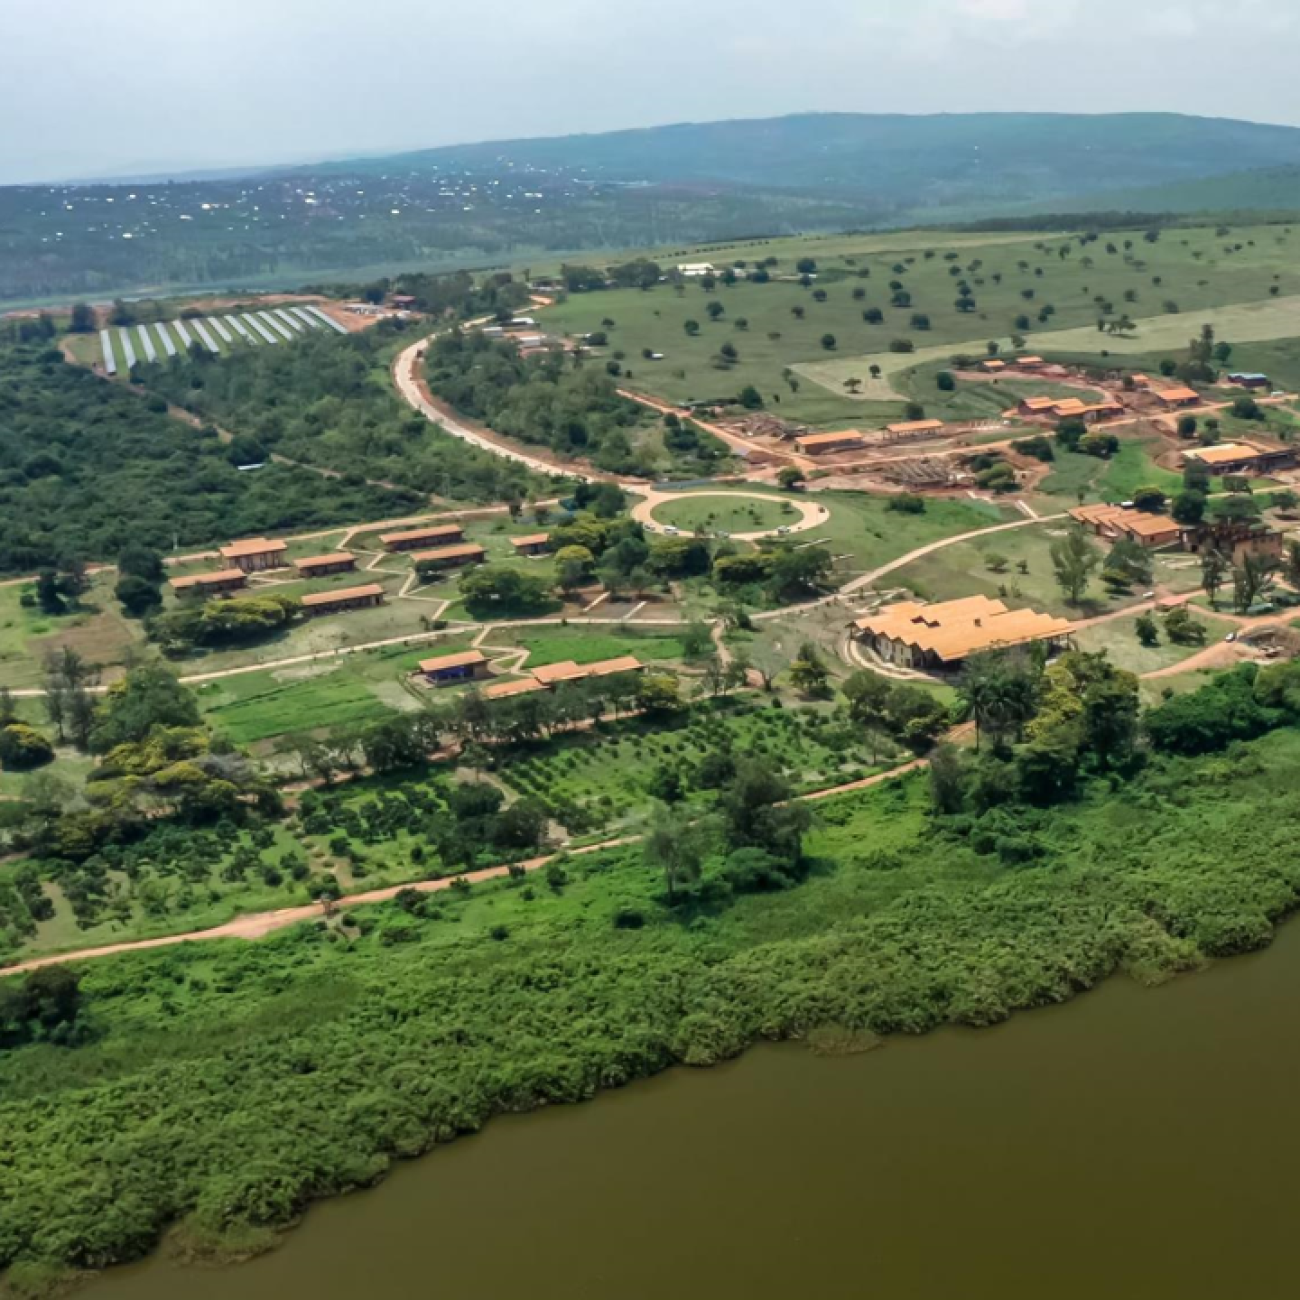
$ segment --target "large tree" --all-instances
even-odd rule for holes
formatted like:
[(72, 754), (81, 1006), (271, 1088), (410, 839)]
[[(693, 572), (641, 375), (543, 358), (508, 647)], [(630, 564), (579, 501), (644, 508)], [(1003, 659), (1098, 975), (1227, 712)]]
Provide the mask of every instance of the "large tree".
[(1100, 553), (1095, 549), (1082, 529), (1075, 527), (1051, 544), (1050, 553), (1055, 575), (1067, 602), (1072, 605), (1078, 605), (1086, 592), (1091, 576), (1101, 561)]

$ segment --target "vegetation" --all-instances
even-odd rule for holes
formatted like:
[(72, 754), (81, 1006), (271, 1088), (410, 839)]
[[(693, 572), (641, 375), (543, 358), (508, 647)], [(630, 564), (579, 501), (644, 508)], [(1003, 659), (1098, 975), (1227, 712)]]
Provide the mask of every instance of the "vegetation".
[[(299, 338), (292, 347), (242, 348), (216, 359), (204, 354), (185, 361), (148, 367), (145, 377), (150, 388), (242, 435), (253, 438), (266, 452), (336, 471), (349, 483), (364, 478), (396, 485), (407, 491), (391, 496), (387, 518), (406, 513), (429, 494), (475, 502), (520, 499), (543, 488), (545, 481), (516, 463), (492, 455), (444, 433), (402, 403), (393, 390), (387, 364), (396, 345), (404, 340), (399, 322), (344, 337), (318, 332)], [(354, 513), (352, 520), (385, 517), (380, 511)]]
[[(118, 385), (104, 383), (49, 348), (0, 347), (0, 572), (25, 574), (91, 560), (112, 561), (127, 547), (141, 545), (160, 551), (210, 544), (240, 535), (318, 526), (395, 513), (408, 499), (385, 489), (343, 479), (325, 479), (301, 469), (271, 464), (254, 473), (238, 473), (214, 431), (198, 432), (169, 417), (159, 402), (144, 399)], [(50, 587), (49, 601), (64, 601), (77, 592)]]

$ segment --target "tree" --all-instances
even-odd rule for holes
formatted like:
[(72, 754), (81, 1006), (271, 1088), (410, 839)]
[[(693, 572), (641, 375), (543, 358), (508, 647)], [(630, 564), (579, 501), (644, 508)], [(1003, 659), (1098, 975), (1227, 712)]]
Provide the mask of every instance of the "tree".
[(0, 726), (0, 767), (12, 771), (28, 771), (51, 762), (54, 757), (53, 747), (47, 739), (33, 727), (20, 722), (11, 722), (7, 725)]
[(88, 303), (78, 302), (72, 306), (69, 325), (70, 331), (74, 333), (91, 333), (95, 331), (97, 325), (96, 316), (93, 308)]
[(1033, 654), (1018, 650), (993, 650), (973, 655), (966, 661), (958, 687), (958, 696), (976, 726), (976, 748), (986, 735), (996, 749), (1001, 748), (1008, 738), (1019, 740), (1037, 709), (1042, 669), (1041, 659)]
[(643, 842), (643, 859), (648, 866), (663, 873), (669, 907), (677, 905), (679, 888), (699, 880), (703, 858), (702, 837), (698, 828), (667, 806), (661, 806), (654, 811)]
[(1207, 506), (1207, 499), (1204, 493), (1192, 490), (1185, 490), (1173, 498), (1171, 514), (1175, 521), (1186, 526), (1197, 526), (1203, 521)]
[(155, 728), (197, 728), (201, 721), (198, 703), (192, 691), (181, 683), (175, 674), (160, 664), (141, 664), (129, 670), (125, 678), (109, 687), (89, 738), (92, 750), (103, 753), (120, 745), (144, 741)]
[(1114, 544), (1105, 562), (1105, 570), (1123, 575), (1125, 585), (1148, 584), (1153, 578), (1153, 563), (1149, 552), (1137, 542), (1128, 537), (1121, 537)]
[(932, 807), (937, 814), (948, 816), (955, 815), (963, 809), (965, 798), (965, 768), (960, 751), (954, 745), (939, 745), (930, 755), (929, 772)]
[(1284, 555), (1283, 564), (1285, 578), (1291, 586), (1300, 588), (1300, 541), (1291, 538), (1287, 544)]
[(129, 617), (141, 619), (162, 606), (162, 595), (158, 585), (142, 577), (131, 574), (126, 574), (120, 578), (115, 587), (115, 596)]
[(1248, 553), (1243, 555), (1241, 563), (1233, 569), (1234, 596), (1234, 607), (1237, 613), (1245, 614), (1256, 604), (1278, 568), (1278, 559), (1268, 555), (1253, 555)]
[(1072, 605), (1078, 605), (1085, 594), (1091, 576), (1101, 561), (1100, 553), (1094, 548), (1081, 528), (1075, 527), (1051, 544), (1050, 553), (1055, 575), (1067, 602)]
[(848, 704), (850, 718), (859, 725), (872, 728), (879, 728), (885, 723), (892, 687), (890, 682), (874, 673), (861, 670), (853, 673), (844, 683), (842, 689)]
[(786, 490), (792, 490), (806, 481), (806, 475), (803, 470), (791, 465), (781, 467), (777, 474), (777, 481), (780, 487)]
[(717, 300), (713, 300), (708, 303), (706, 307), (706, 313), (709, 317), (711, 321), (717, 321), (721, 316), (725, 314), (725, 308), (723, 304)]
[(801, 865), (803, 857), (803, 836), (811, 823), (811, 814), (806, 804), (791, 799), (792, 792), (787, 781), (769, 761), (763, 758), (743, 757), (736, 762), (735, 776), (722, 793), (719, 803), (726, 843), (730, 849), (755, 848), (762, 850), (789, 867)]
[(821, 335), (820, 343), (824, 350), (835, 350), (837, 344), (836, 335), (829, 333)]
[(1166, 493), (1159, 487), (1149, 485), (1136, 488), (1132, 498), (1134, 506), (1140, 510), (1154, 513), (1158, 513), (1163, 510), (1168, 499)]
[(470, 609), (488, 610), (526, 614), (543, 610), (551, 603), (549, 586), (544, 578), (509, 568), (485, 565), (465, 573), (457, 584), (461, 595)]
[(829, 674), (817, 647), (812, 642), (804, 642), (790, 668), (790, 679), (795, 688), (810, 696), (819, 696), (827, 693)]
[(764, 405), (763, 397), (757, 388), (751, 384), (742, 388), (737, 398), (738, 404), (748, 410), (760, 410)]
[(951, 372), (946, 370), (938, 372), (936, 376), (936, 386), (940, 391), (951, 392), (955, 390), (956, 386), (956, 378)]
[(1155, 620), (1148, 612), (1138, 616), (1135, 625), (1135, 630), (1139, 643), (1145, 647), (1155, 647), (1159, 642), (1159, 629)]
[(693, 319), (689, 319), (684, 322), (683, 328), (686, 334), (691, 337), (697, 337), (701, 327), (699, 322)]
[(1217, 596), (1230, 567), (1230, 560), (1215, 547), (1211, 546), (1205, 550), (1201, 557), (1201, 584), (1209, 599), (1212, 607), (1217, 607)]

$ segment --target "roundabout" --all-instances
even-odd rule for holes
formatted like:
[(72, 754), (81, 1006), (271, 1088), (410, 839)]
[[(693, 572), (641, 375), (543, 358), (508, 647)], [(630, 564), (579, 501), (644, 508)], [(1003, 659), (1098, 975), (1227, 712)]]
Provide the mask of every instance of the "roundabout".
[(754, 492), (709, 490), (675, 492), (650, 489), (638, 489), (644, 496), (631, 510), (632, 517), (652, 531), (671, 534), (694, 535), (697, 530), (712, 536), (725, 536), (741, 541), (754, 541), (808, 531), (823, 526), (830, 518), (826, 507), (802, 498)]

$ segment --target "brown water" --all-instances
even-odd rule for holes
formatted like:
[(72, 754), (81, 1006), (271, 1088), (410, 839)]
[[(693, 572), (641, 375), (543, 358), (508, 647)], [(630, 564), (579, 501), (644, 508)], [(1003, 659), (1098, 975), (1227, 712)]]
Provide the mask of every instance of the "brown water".
[(1186, 1300), (1290, 1296), (1300, 1287), (1291, 1253), (1300, 1203), (1300, 926), (1292, 925), (1271, 950), (1150, 991), (1119, 979), (1067, 1006), (1022, 1015), (996, 1030), (942, 1032), (853, 1058), (818, 1059), (799, 1047), (765, 1047), (719, 1070), (674, 1072), (580, 1106), (493, 1121), (483, 1133), (400, 1168), (378, 1189), (321, 1204), (277, 1251), (242, 1267), (198, 1272), (160, 1260), (114, 1273), (85, 1290), (86, 1300), (355, 1300), (359, 1297), (425, 1297), (450, 1300), (695, 1300), (879, 1297), (883, 1300)]

